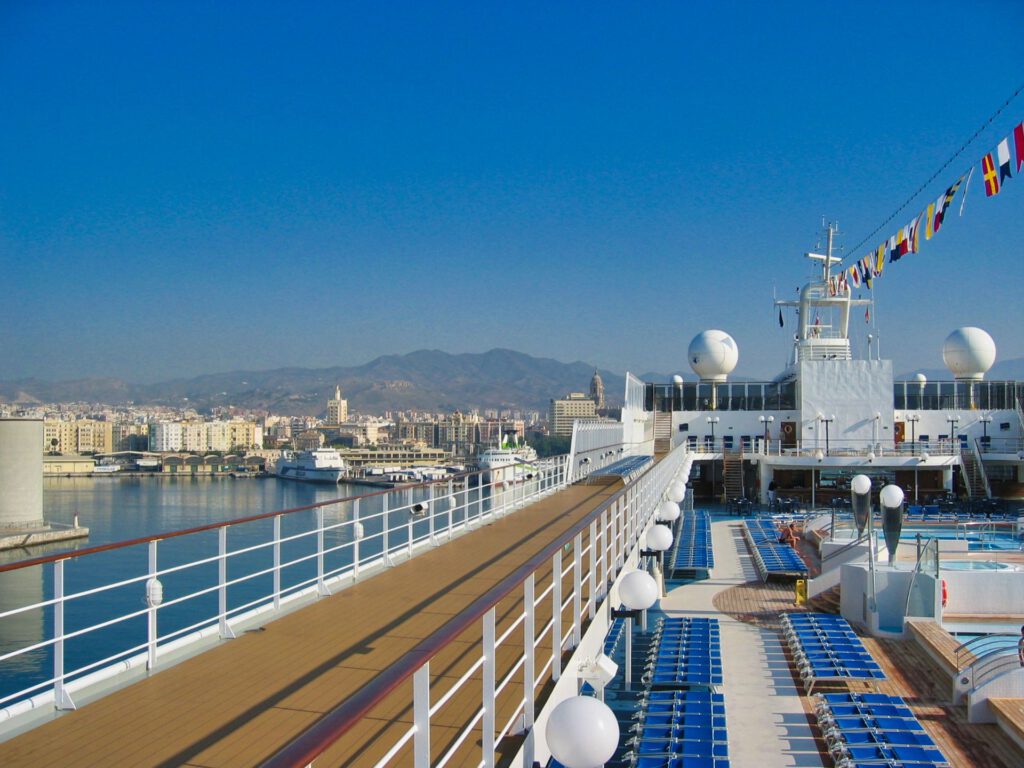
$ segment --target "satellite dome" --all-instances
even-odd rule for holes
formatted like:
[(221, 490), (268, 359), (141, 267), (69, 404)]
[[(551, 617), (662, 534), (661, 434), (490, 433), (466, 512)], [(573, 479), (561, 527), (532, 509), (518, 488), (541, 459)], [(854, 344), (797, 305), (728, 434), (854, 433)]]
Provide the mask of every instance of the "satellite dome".
[(688, 358), (691, 367), (702, 381), (725, 381), (727, 374), (733, 371), (738, 361), (738, 348), (734, 339), (722, 330), (707, 330), (697, 335), (691, 342), (688, 349)]
[(993, 340), (987, 332), (977, 327), (962, 327), (951, 333), (946, 339), (943, 346), (943, 358), (946, 365), (956, 379), (969, 379), (980, 380), (995, 362), (996, 348)]

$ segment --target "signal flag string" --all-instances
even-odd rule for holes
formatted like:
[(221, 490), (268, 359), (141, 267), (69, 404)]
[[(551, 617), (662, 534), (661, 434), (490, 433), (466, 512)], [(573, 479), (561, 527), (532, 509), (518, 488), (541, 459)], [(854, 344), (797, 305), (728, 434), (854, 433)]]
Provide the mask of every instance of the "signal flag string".
[(855, 253), (905, 209), (963, 153), (993, 122), (1001, 113), (1024, 89), (1024, 83), (1022, 83), (948, 160), (900, 206), (860, 242), (854, 247), (849, 249), (847, 253)]

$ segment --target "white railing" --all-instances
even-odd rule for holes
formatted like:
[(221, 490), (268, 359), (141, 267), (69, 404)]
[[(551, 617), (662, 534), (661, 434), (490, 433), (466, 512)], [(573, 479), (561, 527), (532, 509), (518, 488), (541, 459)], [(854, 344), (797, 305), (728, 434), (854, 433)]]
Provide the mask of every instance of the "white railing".
[[(649, 469), (633, 483), (610, 498), (547, 547), (364, 687), (360, 692), (329, 713), (263, 765), (269, 767), (316, 765), (315, 759), (360, 722), (371, 709), (405, 680), (413, 679), (413, 724), (394, 741), (376, 767), (394, 764), (441, 767), (453, 762), (494, 767), (496, 749), (515, 730), (523, 743), (515, 764), (532, 768), (535, 758), (547, 756), (535, 727), (540, 692), (563, 675), (563, 653), (579, 646), (585, 625), (593, 620), (614, 582), (653, 522), (654, 512), (667, 486), (684, 465), (685, 454), (677, 450)], [(466, 674), (441, 693), (437, 688), (444, 680), (436, 678), (431, 692), (430, 655), (473, 626), (480, 626), (479, 650)], [(448, 735), (452, 713), (440, 718), (449, 748), (439, 757), (431, 751), (432, 724), (445, 704), (468, 685), (482, 688), (479, 709), (458, 718), (464, 723), (455, 736)], [(510, 638), (521, 630), (523, 650), (499, 667), (500, 649), (511, 646)], [(513, 610), (503, 602), (501, 616), (512, 623), (500, 636), (496, 634), (497, 603), (510, 598), (516, 602)], [(517, 680), (523, 689), (516, 699), (498, 701), (504, 692), (508, 696)], [(536, 633), (537, 617), (543, 607), (551, 617)], [(495, 722), (494, 712), (507, 710), (511, 703), (511, 714), (503, 723)], [(546, 587), (538, 593), (539, 574), (552, 569)], [(480, 742), (479, 763), (465, 751), (475, 749), (467, 740)]]
[[(6, 595), (0, 615), (0, 702), (0, 722), (39, 708), (74, 709), (73, 695), (89, 686), (133, 669), (155, 669), (162, 660), (207, 638), (233, 637), (240, 628), (274, 619), (284, 605), (317, 598), (497, 518), (566, 486), (570, 480), (566, 456), (538, 461), (539, 475), (526, 483), (484, 482), (485, 473), (454, 476), (446, 482), (419, 484), (155, 536), (0, 566), (0, 589)], [(12, 606), (12, 596), (43, 593), (44, 569), (51, 569), (52, 597)], [(38, 627), (37, 639), (12, 644), (11, 638), (26, 637), (25, 626)], [(128, 574), (103, 582), (104, 573)], [(49, 636), (43, 637), (43, 626), (53, 627)]]

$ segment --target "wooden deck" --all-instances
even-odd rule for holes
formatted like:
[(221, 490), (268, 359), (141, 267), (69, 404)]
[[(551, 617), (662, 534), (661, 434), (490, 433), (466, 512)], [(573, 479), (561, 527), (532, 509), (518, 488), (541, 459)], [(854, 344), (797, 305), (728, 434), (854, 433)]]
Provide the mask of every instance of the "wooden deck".
[[(952, 680), (946, 665), (934, 658), (915, 640), (885, 640), (863, 637), (864, 644), (885, 671), (888, 679), (878, 684), (878, 691), (902, 696), (930, 735), (934, 738), (954, 768), (1018, 768), (1024, 764), (1024, 749), (997, 724), (968, 724), (965, 706), (950, 706)], [(723, 591), (715, 597), (714, 604), (717, 609), (739, 619), (765, 628), (778, 629), (780, 613), (806, 610), (795, 605), (792, 585), (750, 582)], [(1002, 709), (1011, 711), (1011, 716), (1022, 717), (1024, 700), (1006, 700), (1017, 703)], [(809, 701), (805, 709), (812, 724), (814, 719)], [(948, 642), (936, 642), (949, 653)]]
[[(956, 652), (961, 643), (932, 619), (909, 619), (907, 624), (915, 638), (939, 668), (945, 672), (950, 677), (959, 670)], [(967, 662), (973, 661), (973, 655), (968, 652), (961, 661)]]
[[(258, 765), (503, 578), (558, 537), (622, 487), (618, 485), (575, 485), (475, 531), (235, 639), (1, 744), (0, 766), (201, 766), (211, 768)], [(373, 765), (411, 724), (411, 681), (403, 684), (327, 753), (319, 765)], [(480, 628), (476, 626), (431, 660), (431, 701), (436, 701), (479, 655)], [(480, 683), (470, 683), (435, 716), (431, 747), (435, 760), (451, 747), (456, 728), (480, 707)], [(498, 698), (497, 728), (503, 727), (522, 691), (520, 672)], [(521, 629), (499, 650), (497, 679), (500, 683), (524, 643)], [(481, 757), (479, 738), (469, 737), (449, 765), (477, 765)], [(498, 637), (509, 624), (522, 599), (520, 595), (498, 603)], [(537, 634), (552, 615), (550, 597), (537, 612)], [(550, 584), (550, 568), (537, 574), (537, 595)], [(411, 747), (397, 757), (395, 764), (410, 764)], [(546, 657), (538, 657), (538, 676)]]
[(1001, 726), (1022, 750), (1024, 750), (1024, 699), (990, 698), (989, 704)]

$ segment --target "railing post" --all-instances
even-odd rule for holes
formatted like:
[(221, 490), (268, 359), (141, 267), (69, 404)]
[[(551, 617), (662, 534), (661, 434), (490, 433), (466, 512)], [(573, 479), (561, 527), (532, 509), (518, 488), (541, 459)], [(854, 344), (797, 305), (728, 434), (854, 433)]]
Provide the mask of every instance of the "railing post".
[(600, 584), (599, 593), (603, 598), (606, 593), (608, 580), (607, 548), (607, 510), (602, 512), (600, 520), (600, 529), (599, 533), (600, 549), (599, 555), (600, 559)]
[(452, 541), (454, 526), (454, 514), (458, 505), (454, 487), (454, 481), (450, 478), (448, 482), (446, 503), (448, 507), (448, 516), (447, 535), (448, 541)]
[(552, 664), (552, 680), (558, 682), (561, 672), (562, 624), (562, 613), (561, 606), (562, 600), (561, 559), (561, 550), (554, 554), (552, 561)]
[(382, 560), (385, 567), (391, 566), (389, 539), (389, 494), (385, 493), (382, 497), (382, 542), (383, 546), (382, 553)]
[(54, 680), (55, 708), (59, 710), (76, 709), (75, 705), (64, 685), (64, 612), (65, 608), (64, 595), (64, 560), (54, 561)]
[(353, 520), (352, 533), (354, 542), (353, 547), (353, 580), (357, 580), (359, 575), (360, 565), (360, 543), (362, 536), (362, 525), (360, 521), (360, 501), (357, 497), (354, 502), (353, 507)]
[(273, 603), (275, 611), (279, 611), (281, 603), (281, 528), (282, 524), (280, 515), (273, 517), (273, 534), (274, 538), (273, 553)]
[[(150, 603), (147, 593), (147, 669), (152, 670), (157, 666), (157, 642), (158, 636), (157, 613), (157, 606)], [(156, 579), (158, 570), (157, 545), (157, 540), (149, 541), (148, 554), (149, 568), (148, 572), (147, 591), (151, 580)]]
[(535, 576), (532, 572), (524, 582), (524, 663), (523, 670), (524, 704), (523, 714), (524, 720), (523, 765), (532, 768), (534, 761), (535, 735), (534, 731), (536, 674), (535, 669)]
[(609, 533), (610, 565), (610, 581), (614, 581), (616, 575), (619, 569), (619, 558), (618, 547), (619, 543), (618, 526), (618, 520), (614, 504), (609, 511), (610, 535)]
[(219, 634), (222, 639), (234, 639), (235, 635), (227, 620), (227, 534), (228, 528), (225, 526), (218, 529), (219, 550), (218, 567), (218, 585)]
[(316, 511), (317, 529), (317, 592), (318, 596), (329, 596), (331, 593), (324, 580), (324, 543), (325, 539), (324, 522), (324, 507), (318, 507)]
[(414, 737), (414, 768), (430, 768), (430, 731), (429, 660), (414, 673), (413, 680), (414, 699), (413, 704), (415, 732)]
[(484, 616), (483, 625), (483, 632), (482, 705), (483, 709), (482, 728), (482, 741), (483, 763), (486, 768), (494, 768), (495, 762), (495, 740), (496, 718), (495, 678), (496, 666), (495, 627), (496, 609), (492, 607)]
[(436, 547), (438, 544), (435, 534), (435, 516), (437, 513), (435, 503), (435, 495), (434, 486), (432, 483), (429, 487), (428, 515), (429, 521), (429, 540), (432, 545)]
[(573, 542), (574, 551), (573, 574), (573, 648), (578, 647), (581, 641), (582, 629), (582, 534), (578, 533)]
[(590, 525), (589, 541), (590, 545), (589, 592), (589, 609), (588, 611), (590, 620), (594, 619), (598, 602), (597, 585), (597, 553), (598, 549), (597, 532), (597, 525), (596, 521), (592, 521)]
[(407, 531), (407, 557), (411, 559), (413, 555), (414, 541), (414, 517), (412, 509), (411, 494), (410, 492), (410, 502), (407, 513), (408, 514)]

